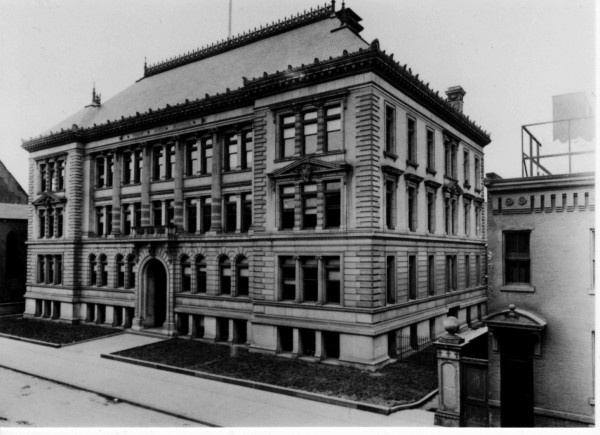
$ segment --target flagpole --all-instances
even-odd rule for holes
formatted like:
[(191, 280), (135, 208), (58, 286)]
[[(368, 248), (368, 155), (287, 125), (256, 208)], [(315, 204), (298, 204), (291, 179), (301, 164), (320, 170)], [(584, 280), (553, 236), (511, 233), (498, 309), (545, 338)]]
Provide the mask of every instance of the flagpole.
[(228, 32), (228, 38), (232, 37), (231, 36), (231, 32), (232, 14), (232, 0), (229, 0), (229, 13)]

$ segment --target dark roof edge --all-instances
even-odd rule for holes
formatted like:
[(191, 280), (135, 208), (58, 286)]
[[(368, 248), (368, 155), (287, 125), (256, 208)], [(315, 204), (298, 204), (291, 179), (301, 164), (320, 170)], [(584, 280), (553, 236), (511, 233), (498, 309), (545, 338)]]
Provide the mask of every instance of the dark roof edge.
[(127, 117), (86, 128), (80, 128), (74, 124), (71, 130), (66, 130), (23, 142), (22, 147), (29, 152), (71, 142), (84, 142), (122, 134), (159, 123), (178, 121), (202, 114), (212, 113), (219, 110), (252, 103), (256, 98), (307, 85), (311, 83), (328, 81), (341, 77), (358, 74), (367, 71), (374, 71), (393, 83), (401, 90), (477, 143), (484, 146), (491, 142), (489, 135), (465, 115), (457, 111), (444, 99), (413, 75), (411, 71), (393, 61), (392, 57), (379, 50), (378, 44), (374, 44), (349, 55), (345, 50), (341, 56), (323, 61), (315, 59), (314, 63), (269, 74), (265, 72), (263, 77), (251, 79), (243, 78), (243, 87), (204, 98), (177, 104), (173, 106), (168, 104), (163, 108), (156, 110), (150, 109), (145, 113)]
[(318, 8), (309, 10), (273, 23), (264, 27), (255, 28), (253, 31), (246, 32), (219, 42), (149, 66), (144, 65), (144, 78), (154, 75), (191, 63), (229, 51), (257, 41), (307, 25), (334, 16), (335, 1), (331, 4), (326, 4)]

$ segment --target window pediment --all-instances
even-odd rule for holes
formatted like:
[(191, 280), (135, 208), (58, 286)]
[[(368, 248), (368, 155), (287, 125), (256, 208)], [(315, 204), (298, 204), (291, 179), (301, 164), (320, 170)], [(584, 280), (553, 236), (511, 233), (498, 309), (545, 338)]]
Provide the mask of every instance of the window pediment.
[(526, 310), (517, 309), (514, 304), (510, 304), (508, 309), (494, 313), (488, 316), (484, 321), (488, 326), (489, 328), (522, 329), (536, 331), (541, 331), (545, 329), (547, 325), (547, 322), (539, 316)]
[(443, 185), (443, 191), (451, 196), (459, 196), (463, 194), (464, 192), (462, 188), (459, 185), (457, 181), (449, 181)]
[(40, 206), (44, 206), (48, 207), (51, 206), (55, 206), (58, 204), (63, 204), (67, 202), (66, 198), (62, 198), (52, 193), (45, 192), (36, 199), (31, 203), (36, 207)]
[(306, 183), (315, 177), (319, 178), (324, 175), (345, 173), (349, 171), (351, 167), (349, 164), (343, 164), (327, 162), (315, 159), (307, 158), (302, 158), (280, 169), (269, 174), (270, 178), (275, 180), (286, 179), (300, 179)]

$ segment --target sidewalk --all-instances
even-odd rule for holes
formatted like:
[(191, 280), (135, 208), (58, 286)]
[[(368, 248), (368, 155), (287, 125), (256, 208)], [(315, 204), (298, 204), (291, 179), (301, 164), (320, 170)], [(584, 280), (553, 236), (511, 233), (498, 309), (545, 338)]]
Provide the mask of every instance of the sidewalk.
[(130, 334), (124, 334), (57, 349), (26, 343), (0, 337), (0, 366), (60, 382), (78, 388), (121, 399), (131, 403), (210, 425), (229, 427), (251, 427), (368, 426), (433, 426), (434, 413), (418, 409), (402, 411), (386, 416), (297, 398), (169, 372), (157, 370), (100, 358), (100, 354), (109, 353), (158, 341), (154, 338)]

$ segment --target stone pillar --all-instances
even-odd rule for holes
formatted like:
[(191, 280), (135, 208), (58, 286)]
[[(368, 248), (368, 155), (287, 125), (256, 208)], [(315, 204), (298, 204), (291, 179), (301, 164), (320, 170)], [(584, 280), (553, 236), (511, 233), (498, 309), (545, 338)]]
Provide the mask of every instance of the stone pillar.
[(211, 196), (212, 200), (211, 213), (211, 225), (210, 234), (217, 234), (222, 232), (222, 176), (221, 172), (222, 166), (223, 144), (217, 131), (213, 130), (212, 134), (213, 140), (212, 180), (212, 189)]
[(241, 218), (243, 210), (242, 209), (242, 195), (244, 194), (240, 194), (235, 196), (236, 206), (236, 224), (235, 233), (237, 234), (241, 233)]
[(444, 327), (448, 333), (435, 342), (437, 350), (438, 374), (438, 408), (435, 415), (434, 424), (438, 426), (453, 427), (460, 427), (461, 405), (461, 380), (460, 361), (461, 351), (466, 341), (455, 333), (459, 328), (459, 322), (457, 318), (451, 316), (444, 319)]
[(112, 216), (110, 217), (112, 220), (112, 235), (119, 236), (121, 233), (121, 196), (122, 162), (123, 161), (121, 153), (115, 153), (113, 156), (113, 179), (112, 202)]
[(201, 211), (202, 213), (201, 204), (201, 198), (197, 198), (196, 203), (196, 234), (199, 234), (201, 231)]
[(184, 162), (184, 152), (185, 142), (178, 137), (175, 141), (175, 174), (171, 174), (174, 178), (174, 223), (178, 231), (182, 231), (184, 226), (184, 219), (183, 184)]
[(302, 187), (300, 182), (295, 182), (294, 185), (295, 196), (294, 197), (294, 226), (293, 230), (296, 231), (302, 228), (302, 213), (303, 209), (302, 204)]
[(300, 344), (300, 332), (298, 328), (293, 328), (293, 347), (292, 351), (293, 355), (297, 356), (300, 355), (301, 351)]
[(315, 331), (315, 358), (320, 359), (324, 359), (325, 355), (324, 356), (323, 345), (323, 336), (321, 331)]
[(161, 225), (164, 226), (168, 225), (167, 218), (167, 202), (166, 200), (162, 200), (161, 203)]
[(107, 236), (108, 234), (108, 219), (113, 217), (108, 215), (108, 211), (107, 206), (103, 206), (102, 209), (104, 225), (103, 226), (103, 234), (100, 235), (103, 236)]
[(300, 257), (296, 256), (297, 257), (294, 257), (295, 262), (295, 266), (296, 292), (295, 302), (298, 303), (302, 302), (303, 298), (303, 288), (301, 276), (302, 270), (300, 261)]
[(324, 261), (322, 256), (318, 256), (316, 257), (318, 264), (318, 287), (317, 304), (325, 304), (325, 291), (324, 286), (325, 278)]
[(143, 144), (142, 151), (143, 169), (142, 173), (141, 188), (141, 226), (150, 226), (150, 187), (151, 165), (151, 148), (147, 144)]
[(216, 339), (217, 331), (217, 319), (214, 317), (205, 316), (204, 321), (204, 327), (205, 329), (204, 334), (204, 338), (215, 341), (214, 340)]

